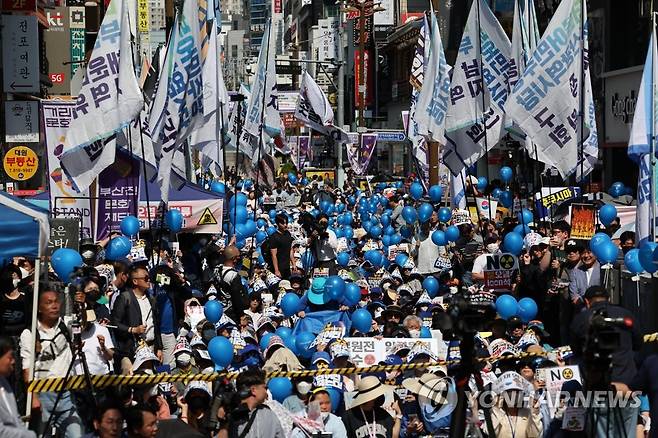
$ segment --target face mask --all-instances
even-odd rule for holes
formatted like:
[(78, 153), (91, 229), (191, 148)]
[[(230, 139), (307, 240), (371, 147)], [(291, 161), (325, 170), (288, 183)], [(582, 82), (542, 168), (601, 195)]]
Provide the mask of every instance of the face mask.
[(105, 305), (109, 303), (109, 301), (106, 295), (103, 295), (95, 301), (99, 304), (104, 305)]
[(214, 367), (212, 366), (205, 368), (202, 371), (201, 369), (201, 374), (210, 374), (214, 373)]
[(330, 417), (330, 412), (321, 412), (320, 414), (320, 418), (321, 418), (323, 422)]
[(412, 338), (419, 338), (420, 334), (420, 330), (415, 329), (411, 329), (410, 331), (409, 329), (409, 333)]
[(19, 267), (19, 269), (21, 272), (21, 278), (25, 278), (29, 276), (29, 272), (25, 269), (23, 267)]
[(499, 244), (488, 244), (486, 247), (488, 253), (489, 253), (493, 254), (498, 252), (499, 250)]
[(100, 291), (95, 291), (87, 293), (87, 300), (90, 302), (96, 302), (101, 296)]
[(176, 361), (177, 365), (184, 367), (188, 366), (190, 364), (191, 360), (191, 355), (188, 353), (181, 353), (176, 357)]
[(14, 288), (18, 287), (18, 283), (19, 284), (21, 280), (19, 279), (13, 279), (13, 286)]
[(392, 380), (396, 379), (399, 373), (398, 371), (394, 371), (392, 372), (386, 372), (386, 380)]
[(366, 307), (368, 303), (367, 301), (359, 301), (359, 307)]
[(297, 391), (300, 395), (304, 395), (308, 394), (311, 389), (312, 385), (312, 384), (308, 382), (303, 381), (296, 384)]

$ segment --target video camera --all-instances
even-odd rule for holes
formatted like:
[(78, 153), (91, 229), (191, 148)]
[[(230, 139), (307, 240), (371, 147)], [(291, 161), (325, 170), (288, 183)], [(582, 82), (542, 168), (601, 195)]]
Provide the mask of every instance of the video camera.
[(591, 317), (587, 339), (584, 352), (586, 360), (596, 361), (600, 363), (602, 361), (607, 363), (611, 360), (611, 356), (621, 345), (621, 334), (620, 330), (628, 330), (632, 328), (634, 322), (629, 318), (614, 318), (608, 317), (606, 309), (598, 309)]
[(465, 290), (460, 293), (453, 295), (451, 303), (448, 308), (446, 315), (439, 324), (442, 331), (449, 331), (458, 336), (465, 334), (473, 334), (477, 332), (486, 330), (490, 323), (494, 319), (496, 314), (495, 305), (495, 295), (485, 292), (479, 292), (475, 293)]
[(318, 233), (317, 234), (319, 239), (328, 239), (329, 235), (325, 227), (324, 227), (318, 223), (313, 215), (307, 212), (303, 212), (299, 217), (298, 222), (302, 228), (310, 238), (314, 231)]

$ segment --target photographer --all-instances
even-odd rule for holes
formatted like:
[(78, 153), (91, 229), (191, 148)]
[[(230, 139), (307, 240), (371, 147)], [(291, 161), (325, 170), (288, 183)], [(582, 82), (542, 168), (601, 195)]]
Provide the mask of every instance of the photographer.
[(317, 261), (316, 268), (329, 270), (329, 275), (337, 275), (336, 258), (336, 253), (338, 246), (338, 241), (334, 232), (328, 229), (328, 216), (323, 213), (317, 216), (317, 225), (310, 230), (304, 228), (308, 236), (308, 245), (311, 249)]
[(250, 368), (238, 375), (236, 383), (240, 405), (231, 415), (228, 434), (229, 438), (283, 438), (285, 435), (278, 418), (264, 403), (268, 396), (265, 374), (262, 370), (255, 368)]
[(637, 370), (634, 358), (634, 353), (639, 351), (643, 343), (642, 333), (633, 314), (626, 309), (609, 303), (608, 291), (601, 286), (592, 286), (584, 293), (584, 299), (587, 309), (576, 316), (571, 325), (570, 344), (575, 357), (582, 360), (588, 346), (587, 342), (592, 334), (590, 328), (592, 318), (596, 315), (603, 315), (607, 318), (618, 319), (629, 319), (633, 327), (622, 328), (615, 325), (610, 327), (619, 337), (619, 344), (611, 356), (611, 370), (610, 381), (628, 384), (637, 375)]

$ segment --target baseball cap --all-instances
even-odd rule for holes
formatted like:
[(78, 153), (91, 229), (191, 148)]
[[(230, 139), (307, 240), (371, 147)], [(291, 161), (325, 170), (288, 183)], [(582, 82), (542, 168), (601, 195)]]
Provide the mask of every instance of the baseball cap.
[(592, 286), (590, 287), (585, 291), (584, 298), (588, 299), (597, 298), (595, 297), (605, 298), (609, 298), (609, 293), (604, 287), (596, 285), (598, 286)]
[(566, 252), (576, 251), (580, 252), (584, 247), (580, 241), (575, 239), (567, 239), (565, 242), (564, 247)]

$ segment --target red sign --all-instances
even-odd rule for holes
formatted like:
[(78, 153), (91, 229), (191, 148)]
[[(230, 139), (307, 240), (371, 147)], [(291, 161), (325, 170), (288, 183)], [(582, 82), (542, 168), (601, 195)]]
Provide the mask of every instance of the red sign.
[(2, 7), (3, 11), (36, 11), (36, 0), (2, 0)]
[(63, 73), (50, 73), (49, 76), (50, 79), (53, 84), (59, 84), (64, 83), (65, 79), (65, 74)]
[(282, 8), (282, 0), (274, 0), (274, 13), (283, 13)]
[(401, 24), (405, 24), (408, 22), (418, 19), (422, 19), (425, 13), (421, 12), (410, 12), (408, 13), (402, 13), (401, 16)]
[(281, 117), (285, 128), (295, 128), (303, 126), (303, 124), (298, 121), (294, 116), (294, 113), (281, 113)]
[[(366, 50), (363, 62), (363, 66), (364, 78), (363, 82), (364, 90), (364, 105), (367, 106), (373, 104), (373, 80), (371, 68), (371, 57), (368, 50)], [(361, 61), (360, 50), (356, 49), (355, 54), (355, 100), (357, 108), (359, 104), (359, 91), (360, 75), (361, 69), (359, 65)]]

